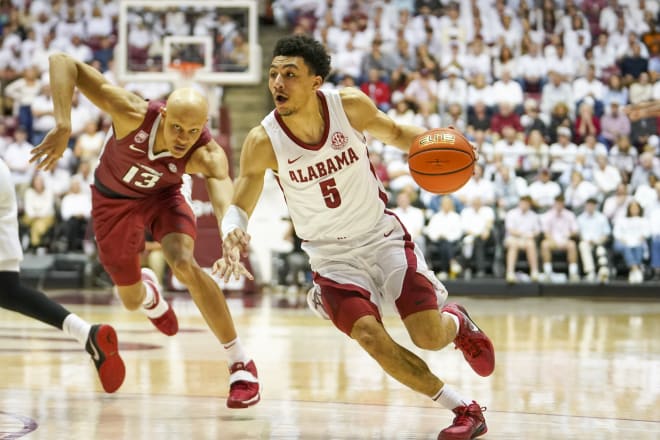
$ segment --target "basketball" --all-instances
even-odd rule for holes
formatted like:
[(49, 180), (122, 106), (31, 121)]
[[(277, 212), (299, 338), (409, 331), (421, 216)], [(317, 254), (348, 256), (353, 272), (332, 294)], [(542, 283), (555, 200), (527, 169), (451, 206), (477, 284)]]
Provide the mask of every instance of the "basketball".
[(432, 193), (441, 194), (452, 193), (465, 185), (473, 174), (476, 159), (474, 151), (469, 141), (457, 130), (450, 128), (437, 128), (425, 132), (414, 139), (409, 151), (408, 164), (411, 175), (417, 184), (422, 188)]

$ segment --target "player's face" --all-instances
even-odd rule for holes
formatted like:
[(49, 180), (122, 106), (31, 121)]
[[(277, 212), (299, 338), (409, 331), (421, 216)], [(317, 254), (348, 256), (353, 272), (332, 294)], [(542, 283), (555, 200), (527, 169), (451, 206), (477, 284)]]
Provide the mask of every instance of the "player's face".
[(313, 75), (301, 57), (295, 57), (277, 56), (272, 61), (269, 71), (269, 89), (272, 95), (277, 112), (284, 117), (293, 115), (303, 108), (310, 99), (315, 97), (315, 93), (322, 83), (322, 78), (317, 75)]
[(182, 112), (174, 111), (168, 111), (164, 120), (165, 125), (163, 133), (167, 150), (175, 157), (180, 158), (186, 154), (199, 138), (206, 122), (206, 116), (202, 117), (190, 112), (187, 114)]

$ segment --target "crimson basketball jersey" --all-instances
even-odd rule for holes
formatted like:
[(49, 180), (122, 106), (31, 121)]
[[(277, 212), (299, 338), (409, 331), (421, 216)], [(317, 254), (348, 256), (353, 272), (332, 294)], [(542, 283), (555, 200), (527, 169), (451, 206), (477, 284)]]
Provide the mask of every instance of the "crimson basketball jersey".
[(285, 125), (275, 109), (260, 122), (270, 138), (278, 163), (278, 179), (284, 194), (290, 215), (298, 236), (305, 240), (344, 240), (357, 237), (372, 230), (383, 215), (387, 198), (383, 186), (376, 176), (369, 160), (366, 140), (363, 134), (352, 127), (344, 111), (339, 93), (335, 91), (318, 91), (325, 127), (321, 141), (315, 145), (309, 145), (296, 138)]
[(148, 105), (147, 113), (141, 125), (135, 130), (121, 139), (117, 139), (112, 128), (108, 131), (101, 154), (99, 164), (95, 172), (95, 178), (98, 186), (102, 186), (101, 192), (105, 193), (109, 190), (115, 194), (132, 198), (142, 198), (153, 194), (175, 185), (181, 184), (187, 161), (196, 149), (209, 143), (212, 138), (208, 127), (204, 127), (202, 133), (197, 141), (183, 158), (174, 158), (168, 150), (157, 154), (153, 151), (157, 130), (162, 118), (159, 110), (166, 104), (162, 101), (150, 101)]

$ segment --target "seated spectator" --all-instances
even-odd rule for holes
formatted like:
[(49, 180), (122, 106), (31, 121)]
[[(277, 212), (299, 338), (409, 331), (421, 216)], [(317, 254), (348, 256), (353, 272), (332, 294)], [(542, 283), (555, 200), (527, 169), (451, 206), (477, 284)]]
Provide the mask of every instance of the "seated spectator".
[(454, 204), (450, 196), (443, 196), (441, 200), (441, 209), (430, 217), (427, 225), (424, 229), (424, 234), (426, 237), (428, 252), (433, 269), (437, 272), (437, 276), (442, 280), (447, 278), (448, 273), (453, 279), (460, 273), (462, 269), (456, 258), (463, 233), (460, 215), (456, 212)]
[(600, 118), (594, 113), (594, 108), (592, 104), (593, 100), (585, 98), (579, 106), (579, 110), (575, 120), (575, 127), (573, 140), (577, 145), (583, 142), (587, 135), (593, 135), (597, 137), (600, 136), (601, 128)]
[[(424, 68), (410, 81), (404, 92), (405, 101), (406, 100), (411, 103), (414, 108), (418, 108), (421, 102), (427, 104), (436, 102), (437, 82), (429, 70)], [(434, 111), (436, 107), (432, 107), (431, 110)]]
[(585, 99), (589, 98), (592, 103), (594, 113), (598, 116), (602, 115), (603, 105), (602, 100), (606, 91), (606, 86), (596, 77), (594, 65), (589, 65), (586, 76), (575, 79), (572, 83), (572, 90), (574, 102), (577, 110)]
[(540, 232), (540, 224), (538, 215), (531, 209), (532, 199), (528, 196), (522, 196), (519, 201), (518, 206), (506, 212), (505, 227), (505, 239), (504, 244), (507, 251), (506, 256), (506, 281), (510, 283), (516, 282), (515, 267), (519, 250), (523, 249), (526, 251), (526, 255), (530, 270), (530, 276), (532, 281), (538, 280), (538, 256), (536, 239)]
[(484, 206), (480, 197), (474, 197), (469, 205), (462, 210), (460, 214), (464, 232), (465, 234), (462, 240), (462, 253), (465, 260), (464, 267), (475, 267), (477, 278), (484, 278), (486, 271), (486, 246), (491, 237), (495, 216), (493, 209), (489, 206)]
[(546, 279), (551, 280), (553, 275), (552, 260), (552, 252), (558, 250), (566, 252), (569, 266), (569, 281), (579, 281), (579, 275), (577, 261), (577, 246), (574, 238), (577, 236), (578, 230), (577, 220), (575, 214), (571, 211), (565, 208), (564, 199), (562, 195), (557, 195), (553, 207), (540, 216), (541, 230), (544, 235), (541, 245), (541, 250), (543, 265), (543, 269)]
[(415, 189), (409, 186), (404, 188), (396, 195), (396, 205), (392, 210), (403, 224), (413, 240), (419, 247), (423, 254), (426, 254), (426, 242), (423, 230), (426, 220), (425, 215), (422, 209), (411, 205), (412, 198), (416, 198)]
[(500, 47), (499, 56), (493, 58), (493, 69), (492, 71), (495, 81), (501, 80), (504, 76), (506, 71), (510, 75), (514, 72), (518, 71), (517, 63), (517, 59), (509, 46), (504, 45)]
[(470, 109), (468, 109), (467, 124), (466, 134), (469, 136), (474, 136), (475, 131), (489, 132), (490, 128), (491, 118), (489, 111), (485, 103), (481, 100), (476, 102), (474, 106)]
[(494, 151), (494, 154), (501, 155), (504, 164), (510, 168), (517, 171), (521, 169), (523, 165), (523, 161), (527, 151), (525, 143), (523, 142), (513, 126), (504, 126), (502, 129), (502, 137), (494, 143), (493, 147)]
[[(496, 200), (497, 218), (503, 219), (507, 211), (514, 208), (519, 202), (521, 192), (516, 181), (517, 178), (511, 169), (500, 163), (494, 175), (494, 184)], [(524, 182), (526, 180), (520, 178)]]
[(557, 129), (557, 142), (553, 143), (549, 148), (550, 160), (550, 170), (554, 173), (559, 174), (563, 173), (566, 169), (570, 168), (574, 160), (577, 153), (577, 147), (571, 140), (571, 129), (562, 126)]
[(628, 94), (628, 88), (623, 83), (620, 75), (616, 74), (612, 74), (609, 78), (607, 87), (602, 100), (604, 109), (610, 108), (612, 101), (618, 101), (621, 108), (629, 103)]
[(62, 223), (58, 228), (59, 232), (55, 238), (59, 245), (57, 250), (61, 252), (76, 251), (82, 251), (92, 207), (91, 193), (82, 191), (81, 187), (81, 183), (77, 178), (71, 181), (69, 192), (62, 197), (60, 208), (60, 212)]
[(610, 156), (609, 161), (613, 165), (621, 172), (623, 176), (626, 176), (625, 180), (628, 180), (632, 173), (637, 162), (638, 156), (637, 150), (631, 145), (630, 138), (624, 135), (622, 135), (617, 138), (615, 145), (610, 149), (609, 156)]
[(619, 136), (629, 136), (631, 131), (631, 124), (627, 115), (621, 110), (621, 106), (617, 100), (612, 100), (610, 104), (609, 108), (602, 117), (600, 123), (602, 130), (598, 139), (608, 147), (612, 146)]
[(622, 255), (629, 270), (629, 274), (628, 279), (630, 283), (640, 283), (644, 281), (643, 273), (641, 268), (645, 251), (647, 245), (646, 240), (650, 237), (651, 231), (648, 219), (644, 217), (642, 207), (634, 200), (629, 203), (625, 216), (618, 218), (614, 223), (613, 233), (614, 241), (614, 250)]
[(539, 169), (538, 179), (530, 184), (528, 192), (534, 207), (542, 212), (546, 210), (552, 206), (556, 197), (561, 194), (561, 188), (557, 182), (551, 180), (550, 171), (546, 168)]
[(466, 101), (468, 106), (468, 110), (476, 106), (478, 102), (484, 103), (490, 115), (490, 109), (494, 103), (490, 85), (486, 82), (486, 78), (484, 74), (477, 74), (467, 88), (467, 92)]
[(3, 158), (7, 165), (11, 173), (11, 179), (17, 191), (19, 199), (25, 190), (30, 185), (35, 167), (30, 163), (31, 151), (34, 147), (27, 139), (27, 132), (24, 127), (18, 126), (14, 132), (14, 142), (10, 143), (5, 150)]
[(471, 204), (472, 200), (475, 198), (479, 198), (482, 202), (483, 205), (493, 205), (495, 201), (495, 195), (493, 183), (489, 180), (484, 178), (483, 167), (477, 163), (474, 168), (474, 172), (472, 176), (465, 185), (453, 193), (453, 196), (459, 200), (463, 206)]
[(74, 154), (79, 161), (92, 161), (94, 164), (98, 160), (103, 144), (106, 135), (98, 129), (98, 122), (95, 120), (88, 120), (85, 125), (83, 131), (77, 138), (74, 147)]
[(519, 57), (517, 65), (517, 72), (516, 77), (521, 83), (524, 92), (533, 93), (531, 92), (540, 93), (545, 82), (547, 75), (548, 66), (544, 57), (541, 52), (537, 43), (533, 43), (529, 45), (529, 51)]
[(561, 127), (565, 127), (572, 130), (573, 125), (572, 120), (569, 114), (569, 110), (567, 105), (563, 103), (558, 103), (553, 109), (552, 113), (550, 115), (550, 121), (548, 125), (547, 137), (547, 141), (550, 145), (558, 141), (558, 134), (557, 130)]
[(648, 72), (648, 58), (644, 57), (641, 52), (641, 46), (639, 42), (635, 41), (630, 48), (630, 52), (622, 57), (618, 63), (622, 75), (625, 83), (630, 83), (639, 78), (643, 72)]
[(507, 103), (518, 112), (522, 110), (522, 106), (524, 98), (522, 88), (519, 83), (513, 80), (511, 71), (504, 69), (501, 73), (501, 78), (493, 83), (491, 88), (491, 92), (493, 96), (493, 102), (501, 106), (502, 103)]
[(514, 111), (514, 106), (510, 103), (505, 101), (498, 104), (498, 109), (494, 114), (491, 120), (490, 129), (494, 137), (498, 138), (503, 136), (504, 127), (512, 127), (517, 133), (521, 133), (524, 131), (522, 125), (521, 125), (519, 116)]
[(606, 197), (614, 192), (622, 182), (622, 175), (618, 168), (611, 164), (607, 155), (600, 153), (596, 155), (596, 165), (593, 169), (593, 181), (599, 189)]
[(50, 130), (55, 127), (55, 119), (53, 111), (53, 102), (51, 92), (50, 84), (43, 83), (39, 94), (34, 99), (31, 105), (31, 109), (33, 117), (33, 129), (30, 141), (35, 146), (39, 144)]
[(610, 224), (607, 218), (601, 212), (597, 211), (598, 201), (594, 198), (590, 198), (586, 201), (584, 210), (577, 218), (579, 234), (579, 242), (578, 247), (580, 254), (583, 270), (585, 274), (585, 280), (591, 282), (596, 281), (596, 266), (594, 262), (594, 252), (598, 258), (598, 279), (603, 282), (609, 280), (609, 273), (607, 253), (605, 246), (610, 238), (611, 230)]
[(30, 240), (30, 246), (33, 250), (39, 247), (47, 247), (49, 243), (44, 242), (44, 238), (47, 233), (55, 223), (55, 198), (53, 192), (45, 186), (44, 176), (38, 172), (33, 175), (30, 186), (25, 191), (23, 198), (23, 216), (21, 220), (22, 224), (29, 228)]
[(465, 106), (467, 98), (467, 91), (468, 87), (466, 82), (461, 76), (461, 69), (458, 67), (453, 65), (448, 67), (443, 71), (445, 78), (440, 80), (437, 84), (437, 92), (438, 108), (441, 113), (452, 103), (457, 103), (462, 106)]
[(381, 79), (380, 71), (375, 68), (371, 68), (368, 72), (368, 76), (367, 81), (364, 81), (360, 86), (362, 92), (369, 96), (376, 105), (381, 111), (386, 112), (391, 108), (391, 104), (390, 100), (391, 96), (389, 85)]
[(629, 88), (629, 100), (630, 104), (636, 104), (653, 100), (653, 86), (650, 82), (650, 78), (648, 72), (642, 72), (637, 80), (633, 81)]
[(596, 72), (596, 76), (601, 77), (604, 71), (611, 71), (616, 68), (616, 49), (610, 42), (609, 37), (607, 32), (603, 31), (598, 35), (597, 44), (593, 46), (594, 61), (594, 65)]
[(630, 186), (633, 192), (636, 191), (639, 186), (648, 184), (650, 175), (654, 175), (660, 178), (660, 159), (657, 158), (649, 151), (642, 153), (639, 157), (639, 163), (634, 167), (630, 181)]
[(601, 155), (607, 158), (608, 150), (606, 146), (602, 143), (597, 140), (596, 136), (592, 135), (587, 135), (585, 138), (583, 143), (578, 146), (577, 154), (584, 156), (586, 166), (593, 170), (597, 166), (596, 159), (597, 155)]
[(566, 206), (572, 210), (576, 214), (581, 213), (584, 208), (586, 201), (591, 198), (598, 198), (599, 192), (595, 184), (588, 180), (585, 180), (583, 173), (576, 169), (571, 172), (570, 183), (566, 187), (564, 191), (564, 197)]
[(524, 129), (524, 135), (526, 139), (532, 131), (539, 131), (544, 138), (546, 137), (546, 124), (545, 117), (539, 113), (538, 103), (535, 99), (529, 98), (525, 100), (523, 107), (524, 111), (520, 118), (520, 122)]
[(571, 86), (568, 82), (564, 81), (560, 73), (555, 70), (554, 64), (549, 64), (551, 68), (548, 73), (549, 82), (544, 85), (541, 94), (541, 112), (545, 114), (551, 114), (557, 105), (561, 103), (568, 109), (572, 108), (574, 103), (573, 94)]
[[(362, 58), (361, 72), (368, 74), (368, 81), (374, 83), (374, 77), (380, 79), (389, 78), (397, 67), (396, 57), (388, 51), (384, 50), (381, 38), (373, 38), (371, 50)], [(375, 75), (370, 72), (373, 70), (377, 71)]]
[[(413, 122), (414, 125), (423, 127), (428, 130), (439, 127), (444, 126), (452, 125), (459, 130), (465, 125), (461, 123), (453, 124), (442, 124), (441, 116), (437, 113), (432, 111), (430, 106), (428, 102), (420, 102), (419, 105), (418, 110), (414, 117)], [(458, 107), (458, 111), (460, 112), (460, 107)]]
[(14, 104), (12, 114), (17, 117), (18, 125), (23, 126), (27, 133), (27, 139), (31, 139), (33, 124), (33, 116), (31, 106), (33, 101), (39, 94), (42, 88), (42, 84), (39, 78), (39, 72), (35, 65), (24, 69), (21, 77), (6, 85), (4, 92), (5, 96), (11, 99)]
[(655, 189), (658, 181), (658, 177), (654, 174), (649, 174), (647, 182), (639, 185), (633, 192), (633, 199), (640, 204), (644, 211), (650, 210), (656, 205), (657, 201), (657, 197)]
[(453, 102), (446, 106), (441, 115), (441, 122), (442, 126), (453, 126), (457, 130), (461, 132), (466, 132), (466, 118), (465, 113), (461, 104)]
[(382, 156), (379, 152), (370, 149), (368, 152), (370, 163), (373, 169), (375, 174), (381, 182), (387, 190), (389, 186), (389, 177), (386, 166), (383, 162)]

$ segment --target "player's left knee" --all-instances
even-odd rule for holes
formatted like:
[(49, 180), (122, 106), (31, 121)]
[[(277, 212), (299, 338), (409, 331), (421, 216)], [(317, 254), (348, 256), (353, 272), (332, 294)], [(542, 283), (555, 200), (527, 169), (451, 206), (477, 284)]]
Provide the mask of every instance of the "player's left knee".
[(195, 272), (196, 266), (192, 258), (178, 257), (170, 262), (170, 266), (172, 271), (177, 278), (178, 279), (185, 284), (187, 280), (193, 277)]
[(413, 342), (416, 346), (422, 349), (435, 351), (443, 348), (446, 344), (440, 332), (432, 329), (426, 329), (422, 332), (417, 332), (410, 335)]

